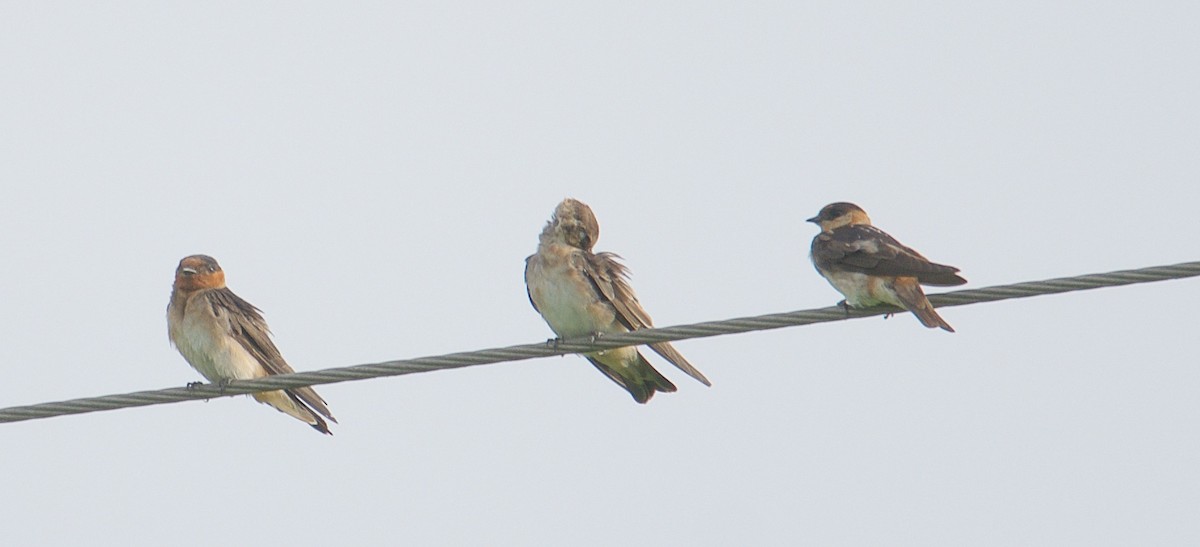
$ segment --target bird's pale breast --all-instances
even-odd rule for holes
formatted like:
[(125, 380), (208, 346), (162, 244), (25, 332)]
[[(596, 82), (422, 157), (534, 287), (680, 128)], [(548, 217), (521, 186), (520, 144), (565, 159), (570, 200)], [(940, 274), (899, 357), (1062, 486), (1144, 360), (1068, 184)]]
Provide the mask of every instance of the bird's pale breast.
[(840, 271), (822, 271), (823, 276), (845, 297), (847, 304), (853, 307), (869, 307), (884, 304), (889, 304), (902, 307), (899, 299), (889, 284), (890, 279), (884, 276), (871, 276), (863, 273)]
[(615, 315), (610, 305), (599, 300), (592, 285), (575, 261), (583, 261), (583, 256), (575, 256), (567, 246), (553, 245), (547, 249), (539, 248), (539, 253), (530, 259), (527, 275), (530, 297), (545, 320), (558, 336), (565, 337), (585, 336), (598, 332), (617, 332)]
[(230, 335), (212, 311), (211, 305), (196, 300), (203, 297), (200, 292), (188, 299), (188, 304), (181, 313), (174, 309), (169, 314), (169, 330), (171, 340), (190, 365), (211, 382), (232, 379), (251, 379), (265, 376), (266, 372), (260, 363), (235, 339)]

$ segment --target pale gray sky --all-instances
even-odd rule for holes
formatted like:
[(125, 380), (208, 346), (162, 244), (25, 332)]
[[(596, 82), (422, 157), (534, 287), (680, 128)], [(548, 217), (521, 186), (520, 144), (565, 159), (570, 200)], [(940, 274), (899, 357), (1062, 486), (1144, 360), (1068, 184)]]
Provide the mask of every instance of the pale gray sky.
[[(816, 227), (802, 222), (829, 201), (854, 200), (883, 228), (934, 260), (959, 266), (972, 287), (1200, 259), (1200, 8), (1194, 3), (715, 3), (157, 3), (11, 2), (0, 4), (0, 327), (0, 407), (180, 385), (201, 379), (168, 344), (164, 314), (174, 266), (183, 255), (207, 252), (223, 263), (232, 290), (263, 309), (284, 355), (300, 371), (538, 341), (552, 335), (525, 297), (522, 265), (557, 201), (569, 195), (591, 204), (603, 228), (597, 249), (623, 254), (643, 303), (660, 326), (829, 305), (842, 298), (813, 271), (806, 254)], [(957, 334), (924, 329), (909, 315), (682, 342), (677, 347), (714, 381), (708, 389), (652, 358), (681, 389), (640, 406), (577, 356), (320, 387), (340, 423), (329, 438), (245, 396), (0, 425), (0, 541), (8, 545), (418, 544), (439, 545), (1193, 545), (1200, 542), (1200, 371), (1195, 352), (1198, 282), (1192, 280), (946, 309)]]

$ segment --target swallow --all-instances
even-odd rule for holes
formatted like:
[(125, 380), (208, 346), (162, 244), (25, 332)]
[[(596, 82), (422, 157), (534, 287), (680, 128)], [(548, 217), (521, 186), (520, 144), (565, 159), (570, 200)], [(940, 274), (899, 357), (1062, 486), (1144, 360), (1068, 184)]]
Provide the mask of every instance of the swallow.
[[(211, 382), (223, 385), (232, 380), (247, 380), (294, 372), (272, 341), (269, 329), (259, 309), (239, 297), (226, 286), (224, 272), (214, 258), (204, 255), (192, 255), (182, 259), (177, 266), (167, 314), (169, 337), (171, 342), (190, 365)], [(337, 423), (324, 401), (310, 386), (251, 394), (254, 399), (306, 423), (321, 433), (332, 435), (324, 418)]]
[[(599, 225), (590, 207), (569, 197), (559, 204), (540, 235), (537, 252), (526, 259), (525, 278), (528, 296), (532, 305), (560, 338), (619, 333), (652, 327), (651, 319), (642, 307), (628, 282), (628, 270), (612, 252), (591, 252), (599, 236)], [(631, 346), (584, 354), (588, 361), (613, 381), (628, 391), (638, 403), (646, 403), (657, 392), (673, 392), (678, 389), (642, 356), (636, 347)], [(649, 344), (652, 350), (695, 379), (708, 386), (712, 384), (668, 342)]]
[(827, 205), (814, 217), (806, 220), (819, 225), (822, 231), (812, 241), (811, 258), (818, 272), (835, 288), (846, 297), (843, 304), (857, 308), (887, 304), (910, 311), (928, 328), (939, 327), (950, 332), (955, 331), (935, 310), (921, 289), (921, 285), (953, 286), (968, 282), (957, 274), (958, 268), (931, 262), (914, 250), (901, 244), (889, 234), (873, 226), (865, 211), (853, 203), (839, 202)]

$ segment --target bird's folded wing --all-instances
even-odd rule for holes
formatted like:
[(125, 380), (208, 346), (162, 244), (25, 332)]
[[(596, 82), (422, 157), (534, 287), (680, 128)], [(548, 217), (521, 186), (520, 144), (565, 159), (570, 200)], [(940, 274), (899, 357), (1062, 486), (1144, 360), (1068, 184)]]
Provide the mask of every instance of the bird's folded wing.
[[(613, 307), (619, 320), (631, 331), (654, 326), (650, 318), (640, 304), (634, 292), (627, 282), (628, 272), (625, 266), (619, 262), (619, 256), (612, 253), (603, 252), (588, 256), (583, 268), (586, 275), (596, 288), (601, 297)], [(678, 368), (702, 383), (711, 386), (711, 382), (668, 342), (648, 344), (652, 349)]]

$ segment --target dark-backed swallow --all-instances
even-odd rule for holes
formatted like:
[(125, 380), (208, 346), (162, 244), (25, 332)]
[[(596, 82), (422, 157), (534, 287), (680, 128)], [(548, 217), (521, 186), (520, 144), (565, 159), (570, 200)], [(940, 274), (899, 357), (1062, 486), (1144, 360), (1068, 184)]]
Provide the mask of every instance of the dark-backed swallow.
[[(599, 236), (599, 225), (591, 209), (585, 203), (569, 198), (561, 202), (540, 235), (537, 252), (526, 259), (525, 279), (530, 302), (557, 335), (564, 338), (627, 332), (653, 326), (651, 320), (640, 304), (628, 282), (628, 272), (616, 254), (591, 252)], [(631, 346), (584, 354), (586, 358), (598, 369), (629, 392), (638, 403), (645, 403), (657, 392), (674, 392), (677, 388)], [(674, 365), (705, 385), (711, 385), (707, 378), (695, 368), (668, 342), (648, 345), (656, 352)]]
[[(293, 372), (272, 341), (268, 327), (257, 308), (239, 297), (226, 287), (224, 272), (214, 258), (204, 255), (194, 255), (183, 258), (177, 266), (170, 302), (167, 311), (169, 338), (188, 363), (210, 382), (224, 384), (232, 380), (245, 380)], [(302, 421), (322, 433), (331, 434), (323, 417), (337, 423), (323, 400), (310, 386), (251, 394), (254, 399)]]
[(938, 315), (919, 285), (954, 286), (966, 283), (955, 267), (933, 263), (914, 250), (901, 244), (887, 233), (873, 226), (864, 210), (852, 203), (839, 202), (826, 205), (817, 216), (806, 220), (818, 224), (823, 231), (812, 240), (811, 258), (818, 272), (845, 296), (845, 304), (854, 307), (868, 307), (886, 304), (909, 310), (928, 328), (938, 327), (954, 333), (953, 328)]

